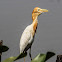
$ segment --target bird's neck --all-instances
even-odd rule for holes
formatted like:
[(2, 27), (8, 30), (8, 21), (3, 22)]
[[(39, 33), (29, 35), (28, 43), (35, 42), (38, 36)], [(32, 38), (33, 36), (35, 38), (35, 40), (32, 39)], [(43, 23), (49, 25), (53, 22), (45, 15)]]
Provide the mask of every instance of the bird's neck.
[(37, 18), (39, 17), (34, 14), (32, 14), (32, 17), (33, 23), (32, 23), (34, 31), (36, 31), (37, 26), (38, 22), (38, 19)]
[(37, 21), (38, 16), (37, 15), (33, 13), (32, 16), (33, 23), (35, 21)]

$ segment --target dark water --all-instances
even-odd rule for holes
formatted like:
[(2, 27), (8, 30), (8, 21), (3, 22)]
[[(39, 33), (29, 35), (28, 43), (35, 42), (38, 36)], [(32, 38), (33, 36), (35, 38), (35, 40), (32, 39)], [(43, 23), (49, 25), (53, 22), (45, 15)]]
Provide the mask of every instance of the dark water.
[[(11, 56), (17, 56), (19, 53), (19, 40), (23, 31), (27, 25), (31, 24), (32, 22), (31, 14), (33, 10), (34, 7), (39, 7), (44, 9), (48, 9), (50, 11), (47, 13), (45, 13), (39, 16), (38, 19), (39, 20), (38, 25), (37, 34), (36, 32), (35, 40), (32, 46), (32, 57), (34, 58), (37, 54), (41, 52), (42, 53), (46, 53), (48, 51), (52, 51), (56, 53), (57, 54), (62, 54), (62, 47), (61, 49), (62, 45), (62, 0), (0, 0), (0, 40), (2, 39), (4, 40), (4, 44), (8, 46), (10, 49), (6, 52), (2, 54), (2, 60), (3, 60)], [(48, 62), (55, 62), (56, 58), (56, 56), (54, 56), (54, 57), (47, 61)], [(30, 59), (28, 55), (26, 58), (26, 62), (30, 62)], [(23, 62), (23, 59), (22, 59), (18, 61), (15, 62)]]

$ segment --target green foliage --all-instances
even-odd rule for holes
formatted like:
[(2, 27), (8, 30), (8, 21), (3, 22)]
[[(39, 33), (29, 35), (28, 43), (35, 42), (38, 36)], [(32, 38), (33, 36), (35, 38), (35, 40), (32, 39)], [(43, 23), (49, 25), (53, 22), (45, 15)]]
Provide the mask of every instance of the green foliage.
[(4, 60), (3, 62), (14, 62), (14, 61), (22, 58), (27, 56), (27, 53), (22, 53), (16, 57), (11, 57)]
[(44, 62), (46, 57), (46, 54), (39, 54), (30, 62)]
[(3, 45), (1, 45), (0, 48), (0, 52), (6, 52), (9, 48), (7, 46)]
[(32, 61), (33, 62), (45, 62), (50, 58), (56, 54), (52, 52), (48, 52), (45, 54), (40, 54), (35, 57)]
[[(45, 62), (53, 56), (56, 54), (52, 52), (48, 52), (45, 54), (39, 54), (30, 62)], [(14, 56), (8, 58), (3, 61), (4, 62), (13, 62), (22, 58), (27, 56), (27, 52), (23, 52), (25, 53), (22, 53), (16, 57), (12, 57)], [(2, 40), (0, 43), (0, 53), (5, 52), (10, 48), (6, 47), (8, 46), (2, 45)]]
[(18, 55), (14, 61), (15, 61), (22, 58), (27, 56), (27, 52), (23, 53), (20, 53), (22, 54)]
[(9, 58), (4, 60), (3, 62), (15, 62), (13, 61), (17, 58), (15, 57), (11, 57)]
[(46, 53), (46, 57), (45, 61), (47, 61), (47, 60), (55, 55), (56, 54), (52, 52), (48, 52)]
[[(45, 62), (50, 58), (56, 54), (52, 52), (48, 52), (45, 54), (39, 54), (30, 62)], [(6, 59), (2, 62), (13, 62), (17, 60), (27, 56), (27, 53), (22, 53), (16, 57), (11, 57), (7, 59)]]

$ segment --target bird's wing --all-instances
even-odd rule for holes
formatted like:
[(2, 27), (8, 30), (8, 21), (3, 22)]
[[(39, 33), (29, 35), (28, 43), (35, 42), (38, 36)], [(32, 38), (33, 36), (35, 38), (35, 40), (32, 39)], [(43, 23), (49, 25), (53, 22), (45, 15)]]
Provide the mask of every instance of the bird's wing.
[(21, 37), (20, 42), (20, 53), (23, 52), (27, 45), (30, 44), (33, 38), (31, 32), (27, 29), (25, 29)]

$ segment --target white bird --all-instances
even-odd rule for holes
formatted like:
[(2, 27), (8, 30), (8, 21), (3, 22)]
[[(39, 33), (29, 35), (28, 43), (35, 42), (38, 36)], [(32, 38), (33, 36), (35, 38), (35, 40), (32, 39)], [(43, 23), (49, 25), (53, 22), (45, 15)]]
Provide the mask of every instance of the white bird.
[(27, 26), (22, 34), (21, 38), (20, 39), (20, 53), (26, 52), (29, 48), (30, 50), (29, 54), (31, 59), (32, 61), (31, 52), (31, 45), (32, 45), (35, 34), (38, 23), (38, 19), (37, 19), (39, 15), (43, 13), (44, 12), (48, 12), (48, 10), (46, 9), (42, 9), (38, 7), (35, 7), (32, 13), (32, 20), (33, 20), (32, 24), (31, 24)]

